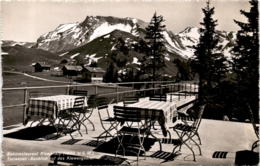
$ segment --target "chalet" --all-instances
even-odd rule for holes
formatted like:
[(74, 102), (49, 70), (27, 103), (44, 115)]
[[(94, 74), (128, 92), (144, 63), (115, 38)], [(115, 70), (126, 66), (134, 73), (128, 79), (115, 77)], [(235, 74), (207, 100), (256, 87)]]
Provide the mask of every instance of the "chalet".
[(64, 65), (66, 66), (63, 66), (62, 71), (63, 71), (63, 75), (66, 76), (77, 76), (81, 74), (83, 69), (83, 67), (81, 66), (68, 65)]
[(105, 73), (105, 72), (102, 68), (98, 67), (83, 67), (86, 69), (82, 70), (85, 72), (82, 72), (82, 77), (91, 82), (101, 82), (103, 81), (103, 77)]
[(37, 63), (33, 63), (32, 66), (34, 67), (34, 71), (37, 72), (41, 72), (45, 70), (46, 71), (50, 71), (50, 67), (51, 69), (50, 65), (45, 64), (45, 62), (35, 62)]

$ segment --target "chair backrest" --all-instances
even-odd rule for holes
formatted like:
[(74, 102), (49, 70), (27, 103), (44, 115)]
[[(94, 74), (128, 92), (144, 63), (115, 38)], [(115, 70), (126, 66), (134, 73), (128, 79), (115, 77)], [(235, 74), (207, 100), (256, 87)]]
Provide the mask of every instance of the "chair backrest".
[(124, 106), (125, 105), (137, 103), (139, 100), (139, 98), (137, 97), (125, 97), (123, 101)]
[(139, 121), (143, 120), (141, 116), (141, 110), (137, 108), (126, 107), (122, 106), (114, 106), (114, 118), (118, 121), (123, 122), (127, 121), (134, 122), (141, 122)]
[(73, 90), (73, 95), (84, 96), (88, 96), (88, 91), (82, 90)]
[(198, 109), (198, 113), (196, 117), (195, 118), (194, 126), (197, 131), (199, 127), (202, 119), (202, 116), (204, 112), (206, 105), (204, 104), (205, 105), (200, 105)]
[(98, 109), (102, 109), (107, 108), (110, 103), (108, 99), (109, 98), (103, 97), (98, 96), (97, 98), (96, 96), (95, 103), (95, 104)]
[(99, 117), (101, 121), (104, 119), (112, 118), (111, 117), (108, 109), (108, 105), (112, 103), (114, 100), (113, 98), (109, 103), (106, 97), (105, 99), (103, 98), (96, 98), (99, 100), (97, 105), (96, 108), (97, 108)]
[(79, 97), (75, 98), (74, 104), (73, 108), (80, 108), (84, 107), (85, 97), (81, 96), (83, 97)]
[(259, 130), (255, 122), (255, 121), (252, 110), (249, 104), (247, 103), (248, 110), (249, 112), (250, 120), (256, 135), (259, 140)]
[(154, 101), (167, 101), (167, 96), (165, 94), (161, 95), (163, 94), (159, 94), (157, 95), (153, 95), (149, 97), (149, 100)]

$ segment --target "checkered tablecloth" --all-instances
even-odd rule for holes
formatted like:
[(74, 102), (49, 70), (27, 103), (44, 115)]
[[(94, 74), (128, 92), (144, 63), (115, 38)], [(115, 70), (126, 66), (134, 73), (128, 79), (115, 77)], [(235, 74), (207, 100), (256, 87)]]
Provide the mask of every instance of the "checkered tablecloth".
[(141, 115), (144, 119), (148, 119), (157, 120), (160, 125), (163, 132), (164, 136), (167, 136), (167, 129), (166, 129), (168, 125), (171, 125), (173, 118), (177, 116), (177, 107), (175, 102), (171, 102), (167, 100), (166, 102), (162, 101), (154, 101), (146, 100), (142, 100), (138, 102), (133, 104), (130, 104), (124, 107), (139, 108), (143, 108), (143, 110), (141, 110)]
[[(28, 110), (26, 114), (27, 117), (36, 116), (40, 118), (51, 118), (55, 119), (56, 118), (59, 111), (62, 110), (66, 109), (73, 108), (74, 102), (77, 97), (81, 97), (80, 96), (70, 95), (57, 95), (55, 96), (50, 96), (34, 98), (30, 98), (29, 101), (28, 106)], [(87, 99), (86, 97), (85, 104), (86, 106), (87, 104)]]
[(146, 100), (131, 104), (127, 106), (132, 107), (133, 107), (149, 109), (150, 110), (143, 111), (141, 112), (141, 116), (158, 119), (164, 118), (165, 119), (165, 123), (171, 123), (173, 118), (173, 117), (177, 116), (177, 109), (176, 104), (175, 102), (165, 101), (167, 102), (161, 101), (155, 101)]

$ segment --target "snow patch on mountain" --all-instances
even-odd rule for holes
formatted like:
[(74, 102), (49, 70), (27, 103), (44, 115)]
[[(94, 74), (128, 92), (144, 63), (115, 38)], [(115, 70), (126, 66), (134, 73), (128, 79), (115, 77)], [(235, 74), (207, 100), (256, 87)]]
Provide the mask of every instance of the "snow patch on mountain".
[(178, 42), (171, 39), (171, 38), (167, 32), (165, 31), (164, 30), (163, 35), (166, 41), (166, 44), (165, 45), (168, 51), (171, 52), (178, 54), (184, 58), (187, 59), (191, 57), (191, 55), (192, 57), (194, 53), (195, 52), (189, 49), (184, 47), (183, 49)]
[(77, 25), (76, 23), (73, 23), (69, 24), (64, 24), (60, 25), (57, 29), (57, 33), (63, 33), (63, 32), (73, 28)]
[(61, 57), (67, 54), (69, 52), (67, 52), (60, 54), (59, 57)]
[(89, 65), (93, 62), (99, 62), (97, 61), (103, 57), (96, 57), (95, 58), (96, 54), (90, 54), (92, 55), (87, 54), (87, 56), (86, 54), (84, 59), (88, 60), (87, 66), (88, 65)]
[(109, 38), (110, 36), (110, 34), (109, 34), (105, 36), (103, 37), (105, 38)]
[(137, 61), (139, 60), (135, 57), (133, 57), (132, 65), (133, 64), (141, 65), (141, 63)]
[(166, 55), (165, 55), (164, 59), (168, 61), (170, 61), (170, 58), (168, 54)]
[(89, 39), (89, 42), (97, 38), (106, 34), (110, 33), (115, 30), (119, 30), (131, 33), (132, 27), (128, 24), (118, 24), (112, 25), (107, 22), (105, 22), (95, 29), (95, 30), (92, 34)]
[(187, 37), (188, 35), (189, 38), (198, 39), (200, 38), (199, 28), (195, 27), (189, 27), (187, 28), (183, 31), (178, 34), (180, 37)]
[[(116, 44), (112, 46), (111, 51), (116, 50)], [(112, 42), (111, 44), (113, 44)]]
[(73, 59), (81, 53), (77, 53), (70, 56), (72, 57), (69, 58)]
[(8, 55), (10, 53), (6, 52), (1, 51), (1, 55)]

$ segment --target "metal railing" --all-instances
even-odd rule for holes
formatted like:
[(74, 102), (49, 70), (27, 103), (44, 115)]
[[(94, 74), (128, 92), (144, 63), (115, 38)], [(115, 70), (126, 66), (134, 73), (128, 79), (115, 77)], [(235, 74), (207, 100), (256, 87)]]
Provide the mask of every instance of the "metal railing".
[(152, 93), (162, 93), (166, 91), (169, 93), (173, 93), (180, 92), (177, 94), (179, 101), (182, 94), (185, 98), (189, 95), (195, 94), (198, 89), (197, 84), (193, 82), (184, 82), (176, 83), (172, 81), (155, 81), (153, 82), (135, 82), (113, 83), (108, 83), (86, 84), (72, 84), (68, 85), (46, 86), (23, 87), (9, 88), (2, 88), (3, 98), (3, 109), (19, 107), (23, 107), (23, 113), (25, 112), (26, 108), (29, 98), (29, 93), (33, 91), (44, 92), (48, 92), (53, 95), (62, 94), (69, 94), (72, 89), (81, 89), (88, 90), (89, 95), (97, 95), (107, 97), (111, 97), (115, 98), (115, 101), (118, 102), (122, 100), (124, 96), (130, 95), (134, 95), (138, 94), (141, 98), (147, 96)]

